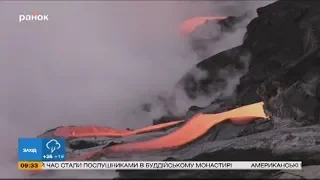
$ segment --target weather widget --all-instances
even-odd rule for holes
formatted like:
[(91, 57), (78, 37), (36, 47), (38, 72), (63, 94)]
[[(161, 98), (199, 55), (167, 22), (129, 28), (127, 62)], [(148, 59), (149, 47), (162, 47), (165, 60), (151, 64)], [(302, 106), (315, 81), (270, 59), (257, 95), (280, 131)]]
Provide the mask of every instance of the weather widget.
[(65, 139), (63, 138), (19, 138), (18, 141), (18, 157), (19, 161), (64, 161), (65, 159)]

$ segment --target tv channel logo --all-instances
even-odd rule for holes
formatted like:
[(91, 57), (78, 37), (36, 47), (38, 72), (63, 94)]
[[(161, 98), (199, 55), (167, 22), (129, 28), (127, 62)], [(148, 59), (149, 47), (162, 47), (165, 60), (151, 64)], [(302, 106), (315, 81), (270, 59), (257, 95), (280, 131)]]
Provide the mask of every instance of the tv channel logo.
[(18, 160), (21, 161), (63, 161), (65, 158), (65, 139), (63, 138), (19, 138), (18, 141)]
[(39, 14), (35, 11), (31, 11), (33, 12), (30, 14), (19, 14), (19, 23), (22, 23), (24, 21), (48, 21), (49, 19), (49, 15), (45, 14)]

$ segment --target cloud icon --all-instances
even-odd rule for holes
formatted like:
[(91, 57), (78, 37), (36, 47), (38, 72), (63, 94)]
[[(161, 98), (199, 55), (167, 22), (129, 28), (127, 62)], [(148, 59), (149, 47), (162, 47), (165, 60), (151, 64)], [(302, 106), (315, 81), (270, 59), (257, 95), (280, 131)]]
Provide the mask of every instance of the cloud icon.
[(47, 150), (48, 148), (51, 152), (52, 153), (56, 150), (60, 149), (61, 145), (60, 144), (57, 140), (53, 139), (52, 139), (46, 144)]

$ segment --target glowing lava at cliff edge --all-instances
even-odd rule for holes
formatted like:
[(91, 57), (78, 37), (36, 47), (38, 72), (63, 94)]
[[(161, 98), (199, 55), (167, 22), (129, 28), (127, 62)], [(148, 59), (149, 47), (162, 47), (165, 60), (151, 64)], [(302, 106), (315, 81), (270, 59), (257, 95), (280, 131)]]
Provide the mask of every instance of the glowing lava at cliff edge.
[(206, 21), (211, 20), (220, 20), (228, 18), (224, 16), (211, 16), (209, 17), (195, 17), (184, 21), (179, 27), (179, 32), (185, 35), (191, 33), (196, 27), (205, 23)]

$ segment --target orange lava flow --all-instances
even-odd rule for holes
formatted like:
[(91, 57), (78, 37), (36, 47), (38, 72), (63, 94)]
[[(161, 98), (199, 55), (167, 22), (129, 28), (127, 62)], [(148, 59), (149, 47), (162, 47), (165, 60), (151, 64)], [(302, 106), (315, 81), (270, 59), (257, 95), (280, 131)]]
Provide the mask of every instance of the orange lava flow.
[(117, 137), (121, 137), (138, 134), (145, 133), (171, 127), (180, 123), (184, 122), (183, 120), (179, 120), (177, 121), (176, 121), (160, 124), (149, 126), (142, 128), (134, 130), (121, 129), (117, 129), (108, 127), (104, 127), (91, 125), (85, 126), (66, 126), (57, 128), (55, 132), (54, 133), (55, 136), (68, 138), (69, 137)]
[(210, 128), (219, 123), (228, 119), (230, 119), (233, 124), (245, 124), (252, 120), (259, 118), (265, 118), (267, 117), (263, 109), (263, 102), (257, 103), (245, 106), (225, 112), (216, 114), (206, 114), (200, 113), (195, 116), (187, 122), (180, 128), (173, 132), (167, 135), (154, 139), (146, 141), (115, 145), (106, 149), (117, 152), (126, 151), (137, 151), (152, 150), (170, 148), (175, 148), (181, 146), (190, 142), (200, 137), (206, 133)]
[(200, 25), (205, 23), (208, 20), (220, 20), (228, 18), (224, 16), (213, 16), (211, 17), (196, 17), (186, 20), (180, 25), (179, 30), (182, 34), (188, 34), (195, 30), (196, 27)]
[(88, 154), (70, 159), (68, 160), (73, 161), (79, 161), (86, 160), (91, 157), (98, 153), (119, 152), (138, 152), (152, 150), (157, 150), (171, 148), (175, 148), (184, 145), (193, 141), (205, 134), (211, 128), (217, 124), (229, 119), (232, 121), (232, 124), (239, 125), (246, 124), (256, 119), (261, 118), (267, 118), (267, 117), (263, 109), (263, 102), (257, 103), (245, 106), (228, 111), (216, 114), (205, 114), (201, 113), (196, 115), (175, 131), (169, 134), (150, 140), (138, 142), (120, 144), (111, 146), (104, 149), (88, 153)]

